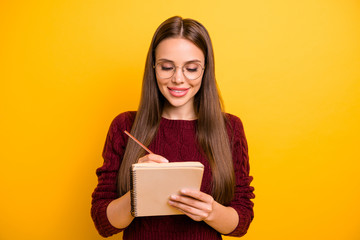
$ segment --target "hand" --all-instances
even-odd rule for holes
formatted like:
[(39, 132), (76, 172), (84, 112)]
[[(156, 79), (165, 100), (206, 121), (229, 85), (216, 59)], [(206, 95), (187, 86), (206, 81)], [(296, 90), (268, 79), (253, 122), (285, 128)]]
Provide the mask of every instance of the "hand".
[(191, 218), (196, 221), (203, 221), (210, 220), (213, 212), (213, 207), (215, 202), (212, 196), (209, 195), (200, 191), (187, 189), (180, 190), (181, 195), (170, 195), (169, 205), (173, 206)]
[(146, 155), (138, 159), (138, 163), (165, 163), (170, 162), (167, 159), (159, 155), (155, 154), (149, 154), (147, 155)]

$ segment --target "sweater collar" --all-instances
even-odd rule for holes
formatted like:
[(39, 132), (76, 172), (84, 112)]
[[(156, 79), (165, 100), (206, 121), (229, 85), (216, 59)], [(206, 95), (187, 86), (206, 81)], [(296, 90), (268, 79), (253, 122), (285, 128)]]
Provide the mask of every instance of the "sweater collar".
[(197, 121), (198, 120), (177, 120), (169, 119), (162, 117), (161, 116), (160, 126), (168, 128), (177, 128), (190, 129), (194, 129), (196, 125)]

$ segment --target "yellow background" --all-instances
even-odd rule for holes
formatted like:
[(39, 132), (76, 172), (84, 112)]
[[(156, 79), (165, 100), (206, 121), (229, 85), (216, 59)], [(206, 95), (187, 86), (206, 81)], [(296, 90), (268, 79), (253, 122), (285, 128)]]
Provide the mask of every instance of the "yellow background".
[[(267, 239), (360, 239), (360, 165), (359, 142), (360, 126), (360, 2), (356, 0), (314, 0), (292, 1), (282, 0), (224, 1), (194, 0), (174, 1), (96, 1), (82, 0), (20, 1), (0, 1), (0, 148), (0, 191), (0, 239), (100, 239), (90, 217), (91, 194), (97, 182), (94, 170), (102, 164), (101, 153), (110, 122), (118, 113), (137, 108), (145, 59), (152, 35), (158, 25), (168, 17), (175, 15), (197, 19), (207, 27), (213, 40), (215, 52), (217, 78), (227, 111), (240, 116), (244, 123), (249, 145), (251, 161), (251, 173), (255, 178), (255, 218), (244, 240)], [(120, 239), (118, 235), (110, 239)]]

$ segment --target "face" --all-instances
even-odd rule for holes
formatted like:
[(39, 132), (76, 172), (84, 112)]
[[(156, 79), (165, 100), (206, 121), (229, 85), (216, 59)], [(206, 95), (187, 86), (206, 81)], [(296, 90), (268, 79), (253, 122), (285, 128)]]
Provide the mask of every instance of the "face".
[[(185, 115), (183, 114), (195, 115), (193, 103), (195, 94), (200, 90), (203, 74), (203, 69), (205, 61), (203, 51), (190, 41), (182, 38), (169, 38), (160, 42), (155, 51), (156, 79), (160, 91), (167, 101), (164, 107), (164, 112), (170, 112)], [(175, 65), (175, 73), (172, 75), (174, 67)]]

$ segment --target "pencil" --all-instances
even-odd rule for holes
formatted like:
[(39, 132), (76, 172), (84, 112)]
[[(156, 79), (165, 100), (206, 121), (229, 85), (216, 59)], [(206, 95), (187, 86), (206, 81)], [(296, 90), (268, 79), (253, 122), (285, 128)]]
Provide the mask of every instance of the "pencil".
[(128, 132), (125, 130), (124, 132), (137, 143), (145, 150), (150, 154), (152, 154), (154, 153), (150, 150), (139, 141)]

